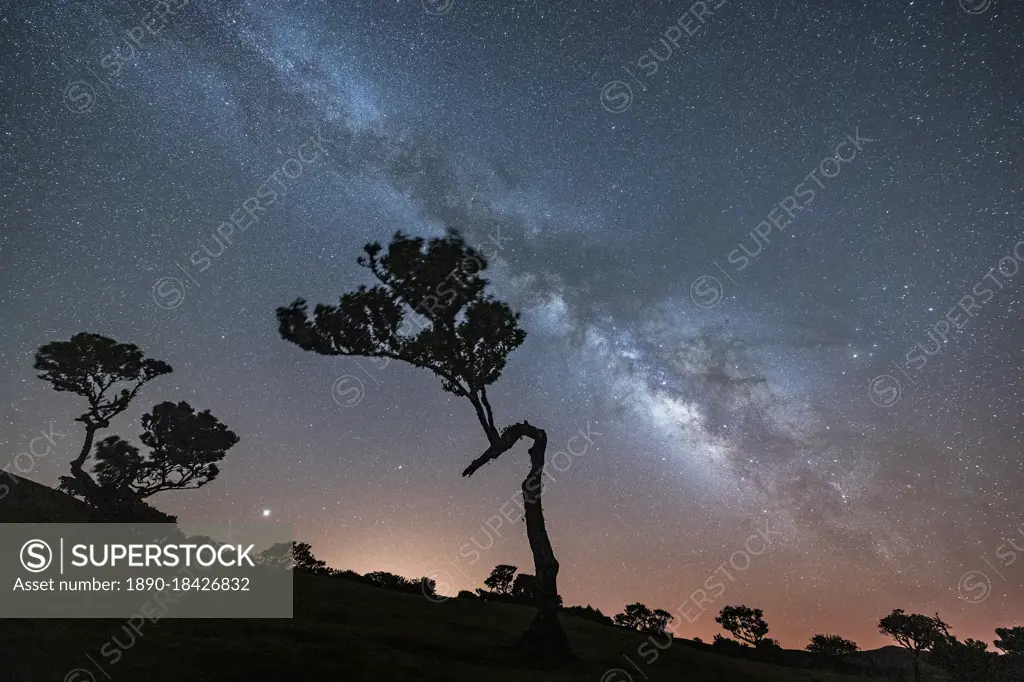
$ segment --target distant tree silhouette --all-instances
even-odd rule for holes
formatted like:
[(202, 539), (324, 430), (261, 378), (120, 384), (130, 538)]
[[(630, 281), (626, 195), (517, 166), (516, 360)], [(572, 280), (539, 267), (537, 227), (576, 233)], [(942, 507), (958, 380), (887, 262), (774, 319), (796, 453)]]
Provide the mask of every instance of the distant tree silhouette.
[(519, 567), (511, 565), (496, 565), (487, 579), (485, 579), (484, 584), (493, 591), (501, 595), (507, 595), (512, 593), (513, 580)]
[(343, 295), (337, 305), (317, 305), (311, 317), (304, 299), (277, 309), (280, 335), (303, 349), (325, 355), (374, 357), (404, 362), (431, 371), (441, 379), (443, 390), (469, 401), (489, 443), (487, 449), (462, 472), (469, 477), (482, 466), (512, 449), (521, 438), (531, 439), (529, 472), (522, 484), (526, 530), (535, 565), (538, 612), (521, 643), (536, 651), (572, 657), (568, 641), (558, 618), (557, 574), (559, 569), (544, 522), (541, 499), (547, 437), (545, 431), (524, 421), (499, 430), (486, 391), (500, 376), (510, 353), (523, 343), (525, 334), (509, 306), (485, 293), (487, 282), (480, 274), (488, 265), (483, 256), (467, 244), (455, 232), (428, 241), (396, 233), (386, 250), (378, 243), (367, 244), (358, 261), (378, 282), (370, 288), (364, 286)]
[(98, 334), (78, 333), (68, 341), (56, 341), (43, 345), (35, 354), (34, 368), (40, 371), (39, 378), (49, 381), (55, 390), (70, 392), (85, 398), (89, 409), (75, 419), (85, 424), (86, 434), (80, 454), (70, 464), (76, 492), (95, 506), (110, 512), (124, 508), (126, 500), (114, 490), (102, 488), (84, 468), (91, 452), (96, 432), (109, 426), (110, 420), (124, 411), (143, 386), (154, 378), (172, 372), (171, 367), (165, 362), (146, 358), (137, 346), (118, 342)]
[(283, 569), (291, 569), (295, 567), (294, 550), (295, 542), (283, 542), (273, 544), (269, 547), (258, 554), (255, 563), (264, 566)]
[(374, 571), (364, 575), (364, 577), (369, 584), (382, 588), (403, 591), (407, 588), (409, 581), (402, 576), (397, 575), (384, 571)]
[(931, 649), (948, 631), (948, 625), (939, 619), (938, 615), (931, 617), (919, 614), (907, 614), (901, 609), (895, 609), (893, 612), (879, 621), (879, 631), (883, 634), (891, 637), (899, 644), (912, 652), (914, 682), (920, 682), (920, 652)]
[(851, 640), (842, 637), (838, 635), (828, 634), (814, 634), (806, 648), (807, 651), (832, 657), (839, 657), (857, 652), (859, 648), (857, 644)]
[(358, 581), (375, 587), (412, 594), (421, 594), (430, 597), (436, 596), (436, 583), (433, 579), (426, 577), (411, 579), (384, 571), (373, 571), (358, 578)]
[(646, 633), (654, 635), (665, 635), (667, 626), (675, 618), (668, 612), (661, 609), (654, 609), (643, 630)]
[(998, 638), (994, 643), (996, 648), (1000, 649), (1008, 655), (1019, 656), (1024, 656), (1024, 627), (1017, 626), (1012, 628), (996, 628), (995, 632)]
[(326, 561), (316, 558), (309, 543), (303, 542), (299, 543), (292, 541), (292, 554), (295, 568), (309, 573), (322, 575), (328, 572)]
[[(316, 558), (310, 545), (304, 542), (276, 543), (256, 556), (257, 562), (262, 565), (282, 567), (316, 575), (321, 575), (389, 590), (411, 594), (424, 595), (430, 598), (438, 597), (436, 590), (436, 581), (426, 576), (414, 579), (384, 571), (374, 571), (363, 575), (348, 569), (334, 569), (327, 566), (325, 561)], [(463, 590), (458, 593), (458, 598), (474, 598), (472, 593)]]
[(759, 609), (752, 609), (744, 605), (738, 606), (725, 606), (715, 620), (724, 629), (740, 640), (757, 647), (767, 634), (769, 628), (763, 617), (763, 611)]
[(668, 612), (661, 609), (652, 610), (642, 603), (634, 603), (626, 606), (623, 612), (614, 617), (613, 622), (618, 626), (641, 631), (652, 635), (665, 635), (667, 625), (675, 618)]
[(325, 575), (333, 573), (332, 569), (328, 568), (325, 561), (316, 558), (309, 543), (292, 541), (288, 542), (276, 543), (261, 552), (257, 557), (257, 563), (266, 566), (287, 569), (295, 569), (314, 574)]
[(626, 605), (623, 612), (615, 615), (613, 619), (615, 624), (621, 627), (637, 630), (641, 630), (646, 625), (653, 615), (652, 611), (645, 605), (640, 602)]
[(536, 600), (536, 580), (534, 575), (521, 573), (516, 576), (511, 589), (511, 594), (519, 602), (525, 604), (534, 604)]
[(457, 599), (477, 599), (477, 596), (472, 592), (465, 590), (460, 590), (457, 595)]

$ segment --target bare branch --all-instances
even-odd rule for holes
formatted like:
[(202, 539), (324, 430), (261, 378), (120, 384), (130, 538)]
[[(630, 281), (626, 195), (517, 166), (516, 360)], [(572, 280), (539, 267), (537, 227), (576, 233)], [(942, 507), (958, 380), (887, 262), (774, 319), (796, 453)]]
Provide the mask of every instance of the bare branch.
[[(521, 438), (528, 437), (536, 442), (542, 440), (546, 443), (546, 435), (543, 430), (533, 426), (524, 420), (507, 428), (495, 439), (484, 453), (470, 464), (461, 474), (466, 477), (470, 476), (486, 463), (496, 459), (506, 452), (512, 449)], [(537, 461), (532, 461), (533, 468), (537, 468)], [(539, 467), (543, 467), (542, 460)]]

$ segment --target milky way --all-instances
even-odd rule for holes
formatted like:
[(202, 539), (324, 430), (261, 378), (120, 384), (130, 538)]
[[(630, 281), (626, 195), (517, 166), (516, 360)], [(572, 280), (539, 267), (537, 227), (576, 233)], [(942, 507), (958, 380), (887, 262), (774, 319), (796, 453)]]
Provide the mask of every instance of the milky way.
[(498, 562), (532, 567), (521, 524), (486, 525), (515, 493), (526, 470), (525, 453), (512, 453), (466, 481), (458, 473), (486, 447), (471, 410), (421, 372), (387, 363), (306, 355), (278, 338), (273, 309), (298, 297), (327, 302), (366, 280), (354, 261), (366, 241), (456, 228), (490, 257), (493, 290), (520, 311), (528, 335), (492, 394), (498, 420), (540, 424), (565, 464), (549, 476), (545, 505), (565, 600), (615, 612), (636, 599), (677, 613), (681, 633), (708, 638), (716, 629), (710, 612), (685, 622), (678, 608), (760, 528), (772, 528), (772, 546), (734, 574), (718, 602), (759, 605), (784, 645), (798, 647), (814, 632), (837, 631), (869, 647), (881, 642), (874, 623), (893, 608), (940, 614), (965, 634), (990, 641), (994, 627), (1019, 624), (1024, 567), (996, 555), (1024, 518), (1020, 466), (1024, 252), (1020, 185), (1024, 8), (1013, 2), (900, 2), (872, 8), (822, 3), (549, 3), (266, 1), (110, 2), (4, 3), (0, 10), (2, 293), (0, 439), (10, 462), (42, 428), (66, 432), (53, 456), (18, 461), (24, 475), (54, 485), (80, 441), (75, 401), (33, 377), (32, 354), (41, 344), (87, 330), (137, 344), (176, 371), (150, 385), (111, 431), (137, 440), (140, 416), (156, 401), (185, 399), (216, 414), (241, 436), (217, 481), (196, 492), (153, 498), (159, 506), (188, 520), (259, 520), (267, 508), (335, 567), (438, 576), (448, 589), (475, 589)]

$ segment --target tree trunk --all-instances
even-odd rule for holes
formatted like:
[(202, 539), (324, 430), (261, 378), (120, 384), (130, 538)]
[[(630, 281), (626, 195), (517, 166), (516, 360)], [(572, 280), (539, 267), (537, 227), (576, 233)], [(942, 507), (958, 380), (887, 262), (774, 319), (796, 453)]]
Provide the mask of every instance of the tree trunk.
[(86, 422), (86, 437), (81, 451), (78, 457), (71, 462), (71, 471), (73, 476), (82, 487), (84, 491), (87, 495), (87, 499), (94, 501), (94, 505), (100, 503), (104, 498), (103, 492), (99, 486), (86, 471), (85, 473), (83, 466), (90, 454), (94, 439), (94, 437), (97, 427)]
[(557, 576), (559, 569), (545, 526), (542, 507), (543, 470), (545, 462), (546, 433), (538, 428), (530, 452), (531, 468), (522, 485), (527, 535), (534, 558), (538, 611), (529, 629), (520, 640), (521, 644), (532, 650), (563, 657), (572, 657), (567, 637), (561, 625), (558, 614)]
[(164, 522), (162, 511), (154, 514), (133, 495), (130, 490), (125, 493), (106, 489), (99, 485), (84, 468), (84, 464), (88, 460), (92, 447), (96, 431), (107, 423), (97, 425), (86, 422), (86, 437), (81, 451), (77, 458), (71, 462), (71, 471), (75, 479), (83, 489), (86, 501), (90, 503), (95, 510), (94, 520), (105, 522)]
[(509, 450), (523, 437), (530, 437), (534, 441), (529, 450), (531, 465), (530, 471), (522, 485), (524, 501), (524, 513), (528, 540), (534, 557), (538, 611), (530, 627), (520, 640), (521, 645), (536, 653), (555, 658), (574, 658), (558, 615), (557, 577), (559, 565), (554, 555), (545, 525), (541, 503), (547, 438), (544, 431), (524, 421), (511, 426), (498, 437), (492, 439), (487, 451), (471, 463), (462, 476), (469, 476), (486, 463), (497, 458)]

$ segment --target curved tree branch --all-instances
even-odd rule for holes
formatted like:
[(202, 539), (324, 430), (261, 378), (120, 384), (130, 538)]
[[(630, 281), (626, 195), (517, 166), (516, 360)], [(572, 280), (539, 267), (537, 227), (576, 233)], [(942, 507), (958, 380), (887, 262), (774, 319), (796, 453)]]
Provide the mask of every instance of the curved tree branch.
[[(546, 442), (546, 435), (543, 430), (531, 425), (525, 421), (509, 426), (493, 441), (485, 452), (475, 460), (462, 472), (462, 476), (469, 477), (485, 464), (496, 459), (506, 452), (512, 449), (521, 438), (528, 437), (537, 442), (542, 439)], [(539, 464), (543, 468), (543, 459)]]

